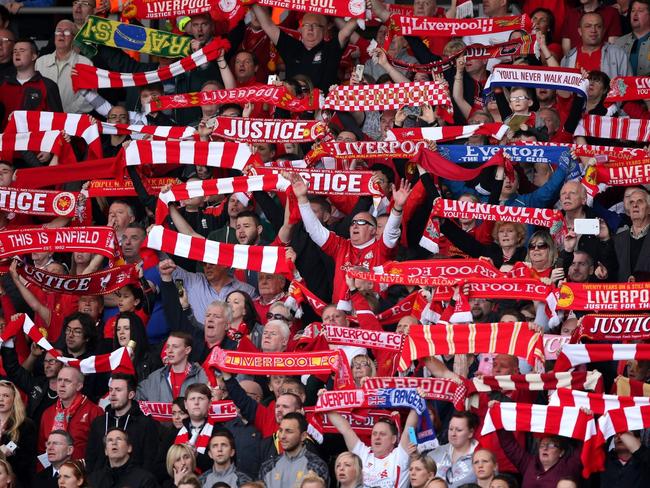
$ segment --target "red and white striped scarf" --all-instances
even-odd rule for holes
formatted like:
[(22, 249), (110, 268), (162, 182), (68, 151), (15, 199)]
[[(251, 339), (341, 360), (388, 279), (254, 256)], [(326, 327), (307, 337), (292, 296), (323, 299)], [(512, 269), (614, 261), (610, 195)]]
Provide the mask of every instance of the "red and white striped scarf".
[(643, 430), (650, 427), (650, 406), (632, 406), (628, 407), (622, 408), (607, 411), (598, 421), (598, 426), (603, 437), (602, 442), (616, 434), (631, 431)]
[(610, 361), (643, 360), (650, 360), (650, 344), (565, 344), (562, 349), (555, 364), (554, 371), (567, 371), (579, 365), (595, 362)]
[(618, 376), (615, 380), (612, 389), (612, 393), (622, 396), (643, 396), (650, 397), (650, 384), (622, 376)]
[(642, 119), (633, 119), (625, 117), (613, 117), (593, 115), (584, 115), (581, 123), (575, 130), (574, 135), (579, 136), (605, 138), (615, 140), (621, 140), (643, 142), (650, 140), (650, 120)]
[(410, 82), (379, 85), (336, 85), (329, 92), (322, 106), (323, 109), (360, 112), (367, 111), (397, 110), (404, 106), (420, 106), (427, 103), (433, 106), (441, 106), (450, 109), (451, 105), (448, 87), (442, 83), (434, 82)]
[(124, 164), (128, 166), (159, 164), (186, 164), (242, 170), (247, 164), (258, 159), (252, 153), (248, 145), (231, 142), (179, 141), (151, 141), (140, 140), (132, 141), (121, 153)]
[(167, 66), (163, 66), (154, 71), (130, 73), (120, 73), (97, 68), (91, 65), (75, 64), (76, 74), (72, 74), (72, 84), (75, 91), (82, 89), (117, 88), (140, 86), (144, 86), (152, 83), (161, 82), (181, 75), (218, 58), (221, 52), (228, 49), (230, 45), (228, 41), (217, 37), (201, 49)]
[(49, 152), (60, 156), (64, 142), (60, 131), (56, 130), (53, 131), (21, 133), (16, 133), (6, 132), (0, 135), (0, 151), (6, 153), (18, 151)]
[(285, 248), (272, 246), (255, 246), (221, 243), (178, 233), (157, 225), (151, 228), (143, 246), (201, 262), (214, 264), (231, 268), (289, 275), (291, 272), (291, 268), (286, 257)]
[(235, 177), (193, 181), (172, 186), (169, 191), (160, 193), (156, 212), (156, 224), (162, 224), (167, 216), (169, 203), (183, 201), (191, 198), (218, 195), (223, 195), (242, 192), (244, 193), (258, 191), (285, 191), (291, 183), (279, 174), (270, 173), (264, 175)]
[(512, 391), (516, 390), (527, 391), (548, 391), (560, 388), (570, 388), (580, 390), (592, 390), (596, 392), (603, 392), (602, 374), (598, 371), (567, 372), (556, 372), (536, 374), (522, 374), (491, 376), (474, 377), (468, 385), (468, 389), (470, 393), (497, 391)]
[(122, 135), (135, 133), (151, 135), (156, 139), (166, 139), (179, 140), (192, 139), (196, 133), (196, 129), (188, 126), (161, 126), (151, 125), (129, 124), (114, 124), (106, 122), (100, 122), (100, 129), (101, 133), (109, 135)]
[(428, 326), (414, 325), (410, 327), (408, 338), (404, 345), (399, 364), (399, 371), (405, 371), (415, 359), (437, 355), (480, 353), (495, 353), (512, 355), (523, 358), (533, 367), (538, 368), (544, 363), (544, 348), (541, 334), (533, 331), (526, 322), (500, 322), (498, 323), (454, 324)]
[(485, 123), (472, 125), (458, 126), (399, 128), (387, 129), (385, 141), (395, 140), (401, 141), (412, 140), (446, 141), (467, 138), (474, 135), (485, 135), (500, 140), (507, 132), (509, 128), (507, 125), (499, 123)]
[(572, 406), (590, 409), (596, 415), (602, 415), (607, 411), (626, 407), (650, 405), (650, 397), (644, 397), (623, 396), (599, 393), (587, 392), (572, 389), (560, 388), (550, 395), (548, 404), (554, 406)]
[(573, 438), (585, 442), (582, 448), (581, 457), (583, 468), (583, 475), (586, 479), (594, 472), (604, 470), (604, 452), (598, 448), (601, 444), (598, 429), (593, 415), (589, 415), (576, 407), (564, 407), (515, 403), (503, 403), (497, 402), (489, 408), (483, 424), (481, 435), (486, 435), (500, 429), (516, 432), (529, 432)]
[(178, 432), (174, 442), (175, 445), (182, 444), (187, 444), (195, 448), (198, 453), (205, 454), (213, 431), (213, 423), (208, 419), (196, 436), (190, 437), (188, 430), (184, 425)]

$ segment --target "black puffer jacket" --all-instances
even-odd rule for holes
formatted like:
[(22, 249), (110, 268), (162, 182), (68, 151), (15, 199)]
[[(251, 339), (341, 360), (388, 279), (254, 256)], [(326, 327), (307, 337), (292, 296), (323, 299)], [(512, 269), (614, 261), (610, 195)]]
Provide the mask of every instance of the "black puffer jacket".
[(99, 469), (92, 472), (89, 477), (90, 486), (94, 488), (121, 488), (125, 487), (132, 488), (158, 488), (158, 485), (153, 475), (148, 471), (142, 468), (135, 466), (130, 459), (125, 465), (115, 468), (108, 466)]

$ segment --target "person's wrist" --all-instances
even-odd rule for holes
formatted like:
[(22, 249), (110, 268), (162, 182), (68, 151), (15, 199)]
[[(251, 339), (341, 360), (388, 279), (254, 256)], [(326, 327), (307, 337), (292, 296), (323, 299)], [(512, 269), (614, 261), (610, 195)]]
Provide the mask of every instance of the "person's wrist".
[(399, 214), (401, 214), (403, 212), (403, 208), (398, 208), (397, 205), (394, 205), (392, 210)]

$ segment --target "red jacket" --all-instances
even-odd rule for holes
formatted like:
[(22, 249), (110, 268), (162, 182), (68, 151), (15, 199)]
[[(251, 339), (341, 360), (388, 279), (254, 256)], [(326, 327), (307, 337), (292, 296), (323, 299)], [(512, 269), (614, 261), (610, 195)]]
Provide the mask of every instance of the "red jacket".
[[(94, 419), (99, 416), (105, 414), (102, 409), (84, 396), (84, 401), (69, 421), (67, 430), (74, 440), (74, 450), (72, 456), (73, 459), (80, 459), (84, 458), (91, 424)], [(48, 435), (53, 429), (53, 425), (56, 412), (56, 403), (45, 410), (42, 416), (39, 432), (38, 445), (38, 452), (44, 452)]]
[(52, 80), (42, 77), (40, 73), (36, 72), (34, 76), (28, 81), (22, 85), (17, 81), (15, 76), (5, 78), (0, 87), (0, 106), (2, 109), (1, 126), (1, 130), (4, 131), (8, 117), (14, 110), (32, 110), (62, 112), (63, 110), (58, 87)]

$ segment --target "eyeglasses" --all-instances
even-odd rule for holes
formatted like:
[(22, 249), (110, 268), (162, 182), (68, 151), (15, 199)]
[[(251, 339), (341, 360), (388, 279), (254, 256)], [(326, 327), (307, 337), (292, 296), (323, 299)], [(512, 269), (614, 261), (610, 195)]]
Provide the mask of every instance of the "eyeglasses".
[(72, 31), (65, 29), (67, 30), (62, 30), (58, 29), (56, 30), (55, 31), (55, 35), (62, 35), (66, 37), (68, 37), (72, 35)]
[(87, 1), (83, 0), (76, 0), (71, 4), (74, 6), (80, 6), (88, 8), (94, 8), (94, 5)]
[(549, 245), (547, 243), (543, 242), (539, 243), (531, 243), (528, 245), (528, 249), (531, 250), (539, 250), (548, 249), (549, 247)]
[(128, 114), (112, 114), (108, 116), (108, 120), (128, 120)]
[(363, 219), (356, 219), (351, 221), (351, 225), (355, 225), (362, 226), (368, 225), (372, 227), (376, 226), (371, 222), (367, 220)]
[(0, 42), (3, 43), (14, 43), (15, 41), (16, 40), (5, 37), (0, 37)]
[[(46, 364), (54, 364), (59, 360), (55, 359), (44, 359), (43, 363), (44, 362)], [(74, 330), (76, 329), (72, 329), (70, 330)]]
[(370, 363), (366, 361), (358, 361), (360, 362), (356, 362), (352, 363), (352, 368), (356, 368), (369, 367), (370, 365)]
[(82, 329), (75, 329), (67, 327), (65, 329), (65, 334), (67, 335), (71, 335), (80, 336), (84, 334), (84, 330)]
[(551, 449), (557, 448), (561, 447), (557, 444), (550, 442), (548, 443), (541, 443), (539, 446), (540, 449)]
[(275, 320), (290, 321), (290, 319), (281, 314), (275, 314), (268, 312), (266, 315), (266, 319), (269, 320)]
[(531, 99), (527, 96), (513, 96), (515, 97), (510, 97), (510, 102), (515, 102), (529, 100)]

